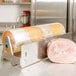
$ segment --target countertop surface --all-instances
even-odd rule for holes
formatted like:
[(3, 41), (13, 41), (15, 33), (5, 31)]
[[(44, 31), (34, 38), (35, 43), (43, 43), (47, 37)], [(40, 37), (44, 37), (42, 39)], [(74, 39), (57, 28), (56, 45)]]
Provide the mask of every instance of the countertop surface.
[[(0, 76), (76, 76), (76, 64), (56, 64), (52, 63), (48, 60), (44, 60), (46, 61), (42, 61), (29, 67), (22, 69), (21, 69), (17, 67), (12, 66), (10, 63), (11, 62), (1, 62), (0, 60)], [(4, 47), (0, 46), (0, 55), (1, 57), (2, 49)]]

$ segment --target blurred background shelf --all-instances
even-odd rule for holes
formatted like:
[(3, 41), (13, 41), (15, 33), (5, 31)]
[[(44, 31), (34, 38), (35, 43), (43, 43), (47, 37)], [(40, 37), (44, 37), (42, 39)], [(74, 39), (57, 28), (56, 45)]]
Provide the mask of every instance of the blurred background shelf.
[(2, 2), (4, 3), (0, 3), (0, 5), (31, 5), (31, 2), (26, 2), (18, 3), (6, 2)]
[(4, 30), (9, 29), (13, 29), (11, 28), (15, 29), (16, 27), (20, 27), (22, 24), (23, 23), (15, 22), (0, 22), (0, 34), (3, 33)]
[[(6, 25), (11, 26), (12, 25), (13, 27), (13, 25), (22, 24), (19, 22), (0, 22), (0, 26), (3, 25), (1, 26)], [(10, 24), (11, 24), (11, 25), (10, 25)]]

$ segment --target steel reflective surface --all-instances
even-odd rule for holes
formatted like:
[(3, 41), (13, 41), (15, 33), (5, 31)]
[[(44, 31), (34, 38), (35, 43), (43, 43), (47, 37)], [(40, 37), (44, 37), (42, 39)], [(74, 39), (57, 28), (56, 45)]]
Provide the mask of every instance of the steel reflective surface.
[(72, 24), (73, 28), (73, 39), (76, 43), (76, 0), (72, 0), (74, 1), (73, 10), (73, 26)]
[(35, 25), (49, 23), (55, 22), (59, 22), (63, 24), (63, 26), (64, 24), (66, 28), (66, 21), (67, 15), (66, 17), (67, 13), (67, 0), (32, 0), (32, 24)]

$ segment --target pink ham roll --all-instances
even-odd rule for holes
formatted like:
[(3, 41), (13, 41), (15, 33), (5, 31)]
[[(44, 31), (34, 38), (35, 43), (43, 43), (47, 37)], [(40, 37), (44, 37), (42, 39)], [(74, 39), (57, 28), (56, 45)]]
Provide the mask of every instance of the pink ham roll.
[(47, 51), (47, 55), (50, 61), (57, 63), (75, 63), (76, 61), (76, 44), (72, 41), (71, 40), (62, 38), (57, 38), (59, 39), (54, 39), (49, 42)]

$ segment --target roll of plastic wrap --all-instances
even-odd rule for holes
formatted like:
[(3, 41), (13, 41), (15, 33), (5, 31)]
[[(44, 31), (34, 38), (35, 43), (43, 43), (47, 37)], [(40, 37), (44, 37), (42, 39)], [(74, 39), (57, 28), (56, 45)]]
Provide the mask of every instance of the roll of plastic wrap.
[[(35, 26), (21, 28), (11, 29), (13, 30), (8, 30), (4, 31), (2, 38), (2, 42), (4, 46), (4, 38), (7, 36), (9, 36), (11, 41), (13, 52), (14, 53), (15, 53), (20, 51), (20, 47), (22, 44), (27, 42), (28, 40), (29, 42), (39, 40), (45, 37), (50, 36), (52, 37), (58, 35), (66, 33), (65, 32), (64, 26), (62, 24), (58, 23), (49, 23), (51, 24), (47, 24)], [(5, 49), (7, 52), (8, 54), (8, 51), (9, 50)]]
[(76, 61), (76, 43), (75, 43), (69, 39), (59, 38), (55, 39), (54, 39), (49, 42), (47, 51), (47, 55), (50, 61), (57, 63), (75, 63)]

